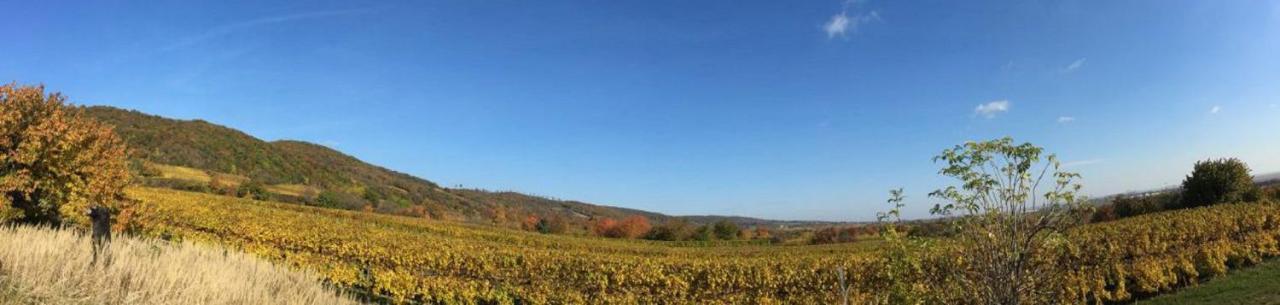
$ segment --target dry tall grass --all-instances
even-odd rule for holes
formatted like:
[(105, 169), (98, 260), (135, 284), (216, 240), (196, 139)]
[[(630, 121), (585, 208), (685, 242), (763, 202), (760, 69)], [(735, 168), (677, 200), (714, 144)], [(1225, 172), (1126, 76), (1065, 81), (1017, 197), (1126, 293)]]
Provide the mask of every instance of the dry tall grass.
[(189, 244), (171, 245), (163, 242), (117, 237), (104, 251), (110, 258), (109, 263), (91, 264), (90, 238), (72, 231), (18, 226), (14, 227), (0, 227), (0, 305), (21, 304), (358, 304), (352, 300), (324, 287), (315, 276), (286, 268), (234, 251), (215, 249)]

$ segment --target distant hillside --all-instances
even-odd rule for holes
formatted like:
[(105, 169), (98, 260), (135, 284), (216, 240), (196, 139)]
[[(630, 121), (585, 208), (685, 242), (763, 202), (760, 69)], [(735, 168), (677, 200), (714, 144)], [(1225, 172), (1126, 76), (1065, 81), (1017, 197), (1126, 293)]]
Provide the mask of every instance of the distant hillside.
[(298, 141), (276, 141), (271, 143), (288, 161), (303, 165), (297, 172), (287, 174), (302, 177), (302, 181), (294, 180), (289, 183), (309, 185), (332, 191), (343, 191), (359, 195), (366, 200), (388, 201), (395, 206), (402, 207), (418, 204), (437, 208), (446, 213), (454, 213), (473, 218), (484, 214), (484, 208), (475, 206), (473, 202), (451, 193), (432, 182), (409, 175), (366, 163), (355, 158), (324, 146)]
[[(349, 209), (372, 209), (383, 212), (513, 226), (517, 226), (529, 216), (566, 219), (579, 228), (585, 228), (586, 221), (600, 217), (623, 218), (634, 215), (644, 216), (655, 222), (663, 222), (673, 217), (661, 214), (631, 209), (597, 205), (575, 201), (557, 200), (513, 192), (495, 192), (483, 190), (444, 188), (430, 181), (371, 164), (324, 146), (300, 141), (264, 141), (234, 129), (199, 120), (178, 120), (105, 106), (85, 107), (87, 115), (116, 127), (116, 131), (127, 143), (134, 166), (144, 181), (160, 186), (218, 192), (218, 187), (241, 188), (259, 185), (275, 199)], [(783, 222), (740, 217), (693, 216), (680, 218), (696, 223), (707, 223), (725, 219), (747, 226), (761, 226), (821, 224), (814, 222)]]
[(1280, 183), (1280, 171), (1275, 173), (1263, 174), (1254, 176), (1254, 181), (1261, 184), (1268, 185)]
[(679, 216), (683, 219), (695, 223), (712, 223), (720, 221), (729, 221), (745, 227), (758, 226), (765, 226), (774, 227), (778, 226), (795, 227), (810, 227), (833, 226), (843, 226), (853, 224), (864, 223), (866, 222), (843, 222), (821, 221), (798, 221), (778, 220), (764, 219), (736, 216), (701, 215), (699, 216)]

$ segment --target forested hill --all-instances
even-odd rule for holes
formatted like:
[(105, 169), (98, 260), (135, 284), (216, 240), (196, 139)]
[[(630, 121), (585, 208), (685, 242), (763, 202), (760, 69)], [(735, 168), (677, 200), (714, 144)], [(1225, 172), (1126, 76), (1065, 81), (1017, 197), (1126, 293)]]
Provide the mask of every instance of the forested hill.
[[(105, 106), (85, 107), (86, 115), (115, 126), (115, 130), (128, 144), (133, 168), (143, 182), (150, 185), (244, 196), (258, 196), (278, 200), (349, 209), (363, 209), (391, 213), (513, 226), (527, 225), (531, 218), (558, 218), (584, 230), (589, 220), (604, 217), (619, 219), (635, 215), (643, 216), (655, 222), (667, 221), (673, 217), (651, 212), (533, 196), (515, 192), (496, 192), (484, 190), (444, 188), (430, 181), (371, 164), (327, 147), (302, 141), (264, 141), (234, 129), (199, 120), (178, 120)], [(730, 219), (753, 224), (768, 224), (772, 221), (749, 218), (689, 217), (690, 222), (701, 223), (709, 219)]]

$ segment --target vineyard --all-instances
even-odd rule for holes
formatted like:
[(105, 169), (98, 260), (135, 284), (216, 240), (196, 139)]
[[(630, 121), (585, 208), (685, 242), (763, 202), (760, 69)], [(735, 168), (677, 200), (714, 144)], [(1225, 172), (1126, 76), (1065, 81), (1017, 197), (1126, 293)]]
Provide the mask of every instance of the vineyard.
[(670, 247), (657, 242), (627, 241), (551, 235), (392, 216), (317, 208), (159, 189), (132, 189), (128, 194), (141, 202), (129, 224), (148, 235), (218, 243), (293, 265), (316, 270), (333, 283), (373, 291), (396, 298), (437, 303), (658, 303), (675, 301), (704, 303), (710, 299), (726, 303), (830, 303), (836, 296), (834, 267), (870, 266), (856, 255), (872, 249), (866, 244), (784, 247), (751, 245), (716, 247)]
[[(880, 299), (886, 284), (876, 243), (799, 246), (742, 245), (709, 247), (688, 247), (658, 242), (616, 240), (550, 235), (439, 221), (336, 210), (159, 189), (135, 188), (127, 193), (139, 201), (125, 224), (129, 230), (152, 236), (217, 243), (298, 267), (315, 270), (331, 283), (363, 291), (372, 291), (399, 301), (452, 304), (630, 304), (634, 303), (689, 304), (828, 304), (840, 302), (839, 274), (842, 269), (851, 288), (850, 298), (860, 304)], [(1280, 206), (1257, 204), (1236, 204), (1152, 214), (1082, 227), (1070, 233), (1078, 241), (1060, 261), (1074, 267), (1067, 279), (1066, 302), (1083, 303), (1123, 301), (1172, 290), (1203, 278), (1224, 274), (1228, 268), (1249, 264), (1280, 253)], [(964, 268), (963, 258), (927, 255), (935, 274), (947, 274), (947, 268)]]
[(1075, 285), (1068, 285), (1081, 300), (1094, 301), (1122, 301), (1164, 292), (1195, 282), (1199, 279), (1224, 275), (1228, 269), (1257, 263), (1266, 257), (1280, 255), (1280, 207), (1274, 204), (1228, 204), (1217, 206), (1151, 214), (1120, 221), (1089, 225), (1073, 233), (1077, 242), (1066, 261), (1078, 262), (1068, 278)]

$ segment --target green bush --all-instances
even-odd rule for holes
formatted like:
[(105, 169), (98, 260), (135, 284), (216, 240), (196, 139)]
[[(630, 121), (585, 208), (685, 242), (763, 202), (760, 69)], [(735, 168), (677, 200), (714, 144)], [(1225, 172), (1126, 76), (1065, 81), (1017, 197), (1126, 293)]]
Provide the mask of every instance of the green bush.
[(350, 210), (357, 210), (363, 207), (367, 203), (359, 196), (344, 192), (326, 190), (321, 192), (316, 200), (316, 202), (319, 206), (332, 208), (336, 208)]
[(557, 217), (550, 218), (543, 218), (539, 220), (535, 227), (538, 232), (546, 234), (563, 234), (567, 232), (569, 227), (568, 223), (561, 218)]
[(1115, 216), (1121, 218), (1133, 217), (1134, 216), (1179, 208), (1179, 198), (1177, 193), (1170, 192), (1150, 195), (1134, 196), (1119, 196), (1112, 201), (1114, 209)]
[(257, 200), (266, 200), (270, 199), (270, 195), (267, 191), (262, 183), (252, 180), (251, 180), (244, 183), (240, 184), (236, 191), (236, 196), (244, 198), (249, 198)]
[(722, 220), (715, 223), (712, 228), (714, 235), (717, 239), (726, 240), (731, 240), (736, 239), (739, 231), (739, 227), (734, 223), (727, 220)]
[(1240, 160), (1233, 158), (1226, 159), (1208, 160), (1197, 162), (1192, 173), (1183, 181), (1182, 206), (1187, 208), (1211, 205), (1230, 202), (1249, 202), (1262, 200), (1262, 191), (1253, 183), (1248, 166)]
[(667, 221), (653, 228), (646, 234), (645, 239), (665, 241), (682, 241), (691, 239), (695, 234), (695, 228), (688, 222), (678, 219)]

